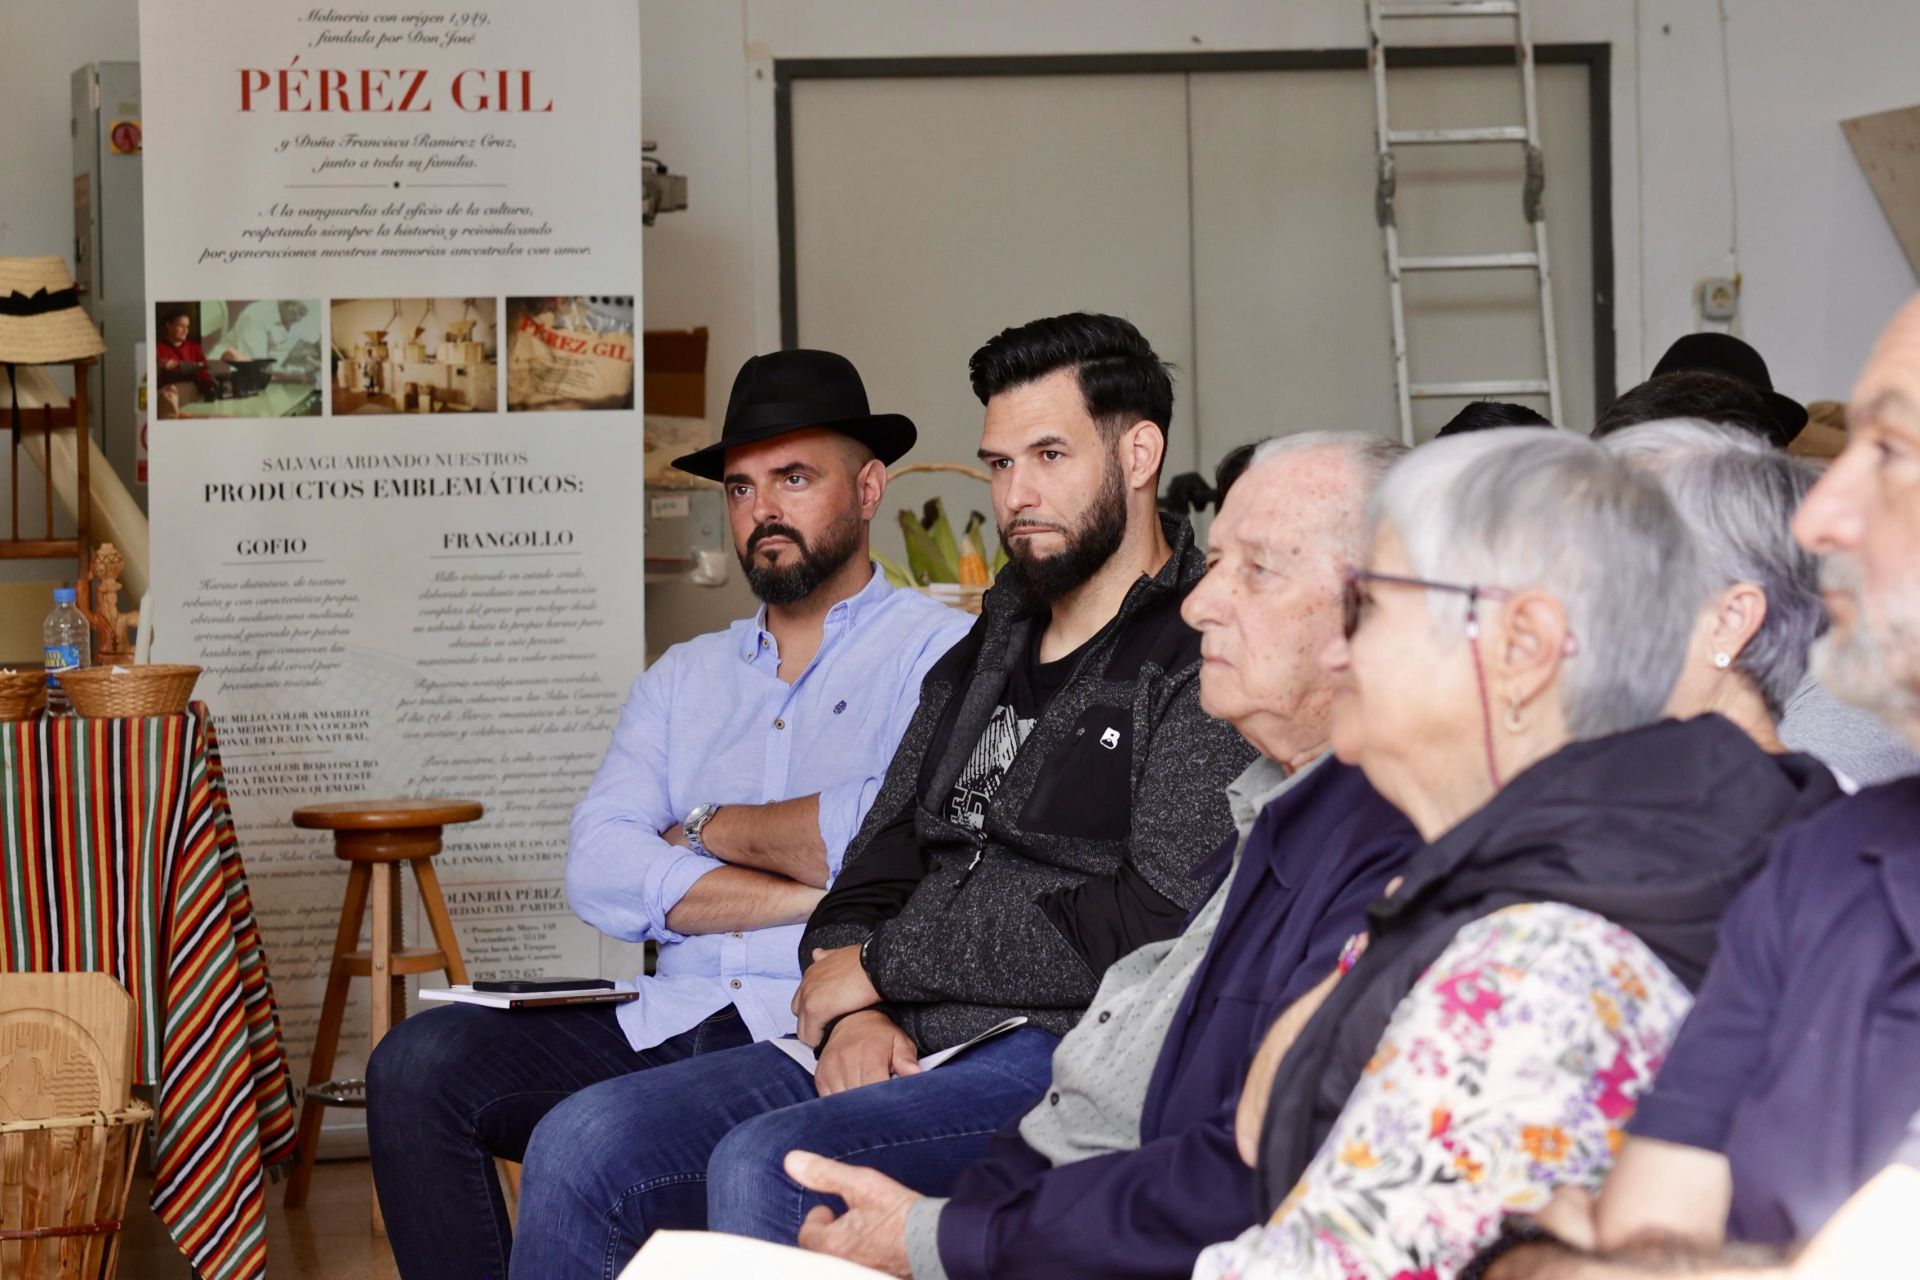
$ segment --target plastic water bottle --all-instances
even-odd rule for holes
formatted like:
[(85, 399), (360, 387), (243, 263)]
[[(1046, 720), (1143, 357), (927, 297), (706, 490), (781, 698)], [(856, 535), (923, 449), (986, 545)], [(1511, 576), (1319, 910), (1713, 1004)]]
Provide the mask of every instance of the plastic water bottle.
[(58, 680), (58, 672), (90, 665), (90, 635), (88, 623), (76, 606), (76, 592), (74, 588), (61, 587), (53, 590), (54, 606), (43, 626), (44, 663), (47, 674), (47, 710), (51, 715), (69, 715), (72, 711), (70, 699)]

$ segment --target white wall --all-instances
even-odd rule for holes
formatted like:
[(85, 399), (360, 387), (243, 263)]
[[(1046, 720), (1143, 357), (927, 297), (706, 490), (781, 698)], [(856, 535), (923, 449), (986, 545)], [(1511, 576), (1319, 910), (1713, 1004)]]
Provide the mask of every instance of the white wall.
[[(1777, 386), (1800, 399), (1845, 398), (1870, 342), (1893, 310), (1915, 292), (1916, 280), (1840, 129), (1843, 118), (1920, 103), (1920, 7), (1905, 0), (1723, 0), (1641, 0), (1639, 32), (1642, 203), (1643, 369), (1676, 337), (1695, 328), (1690, 287), (1700, 276), (1740, 274), (1743, 293), (1740, 332), (1767, 357)], [(1616, 154), (1616, 166), (1635, 162)]]
[[(1540, 42), (1611, 42), (1618, 382), (1637, 382), (1672, 339), (1696, 327), (1691, 290), (1697, 278), (1739, 272), (1745, 284), (1743, 331), (1768, 355), (1783, 389), (1809, 397), (1843, 393), (1874, 332), (1916, 284), (1837, 126), (1841, 117), (1920, 102), (1920, 6), (1902, 0), (1586, 0), (1533, 0), (1534, 37)], [(647, 131), (693, 176), (693, 210), (664, 218), (649, 235), (649, 324), (665, 322), (653, 299), (677, 311), (693, 307), (714, 330), (709, 393), (721, 397), (740, 358), (779, 342), (771, 65), (778, 58), (1203, 51), (1359, 46), (1363, 38), (1360, 0), (1199, 0), (1174, 7), (1157, 0), (970, 0), (962, 5), (900, 4), (893, 0), (644, 0), (643, 37), (647, 67)], [(1455, 24), (1427, 28), (1484, 40), (1487, 26)]]
[(1735, 147), (1738, 253), (1745, 274), (1746, 336), (1770, 359), (1777, 383), (1804, 399), (1846, 398), (1868, 346), (1891, 313), (1914, 293), (1917, 280), (1839, 127), (1839, 120), (1920, 103), (1920, 5), (1910, 0), (1732, 0), (1728, 27)]
[(7, 174), (0, 186), (0, 256), (67, 256), (70, 267), (73, 245), (72, 144), (69, 131), (71, 74), (91, 61), (138, 61), (137, 0), (59, 0), (59, 4), (8, 0), (0, 18), (0, 142), (0, 172)]
[[(646, 130), (692, 174), (693, 210), (661, 219), (647, 241), (650, 289), (661, 280), (653, 265), (668, 255), (685, 268), (680, 237), (694, 238), (708, 213), (706, 183), (717, 179), (731, 197), (739, 174), (715, 171), (744, 153), (748, 194), (749, 278), (708, 276), (707, 314), (747, 317), (747, 331), (716, 325), (710, 355), (710, 395), (721, 395), (737, 363), (755, 350), (778, 346), (777, 202), (773, 166), (773, 61), (788, 58), (1204, 52), (1364, 46), (1364, 18), (1359, 0), (1199, 0), (1176, 6), (1157, 0), (973, 0), (955, 5), (903, 4), (882, 0), (645, 0), (643, 27), (649, 114), (658, 95), (671, 95), (690, 132), (678, 133), (651, 113)], [(1541, 42), (1601, 41), (1614, 45), (1613, 79), (1616, 245), (1624, 265), (1638, 262), (1636, 171), (1630, 161), (1637, 149), (1635, 33), (1633, 0), (1535, 0), (1534, 37)], [(1624, 269), (1615, 288), (1623, 349), (1638, 368), (1639, 275)], [(720, 14), (740, 12), (745, 46), (729, 52), (707, 38), (681, 45), (684, 34), (719, 24)], [(1426, 28), (1460, 43), (1484, 43), (1501, 29), (1475, 22)], [(691, 86), (711, 108), (692, 112), (666, 78)], [(722, 99), (735, 83), (744, 85), (745, 112)], [(665, 44), (677, 46), (671, 65), (654, 70)], [(693, 254), (728, 248), (708, 239)], [(723, 212), (731, 235), (736, 210)]]

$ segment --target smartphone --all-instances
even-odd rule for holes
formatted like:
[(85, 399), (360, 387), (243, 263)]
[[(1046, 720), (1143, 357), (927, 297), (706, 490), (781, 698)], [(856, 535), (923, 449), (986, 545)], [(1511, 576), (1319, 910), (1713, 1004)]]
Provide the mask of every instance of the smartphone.
[(515, 994), (529, 994), (559, 991), (584, 990), (611, 990), (616, 986), (612, 980), (594, 978), (561, 978), (557, 979), (533, 980), (476, 981), (471, 984), (473, 991), (480, 992)]

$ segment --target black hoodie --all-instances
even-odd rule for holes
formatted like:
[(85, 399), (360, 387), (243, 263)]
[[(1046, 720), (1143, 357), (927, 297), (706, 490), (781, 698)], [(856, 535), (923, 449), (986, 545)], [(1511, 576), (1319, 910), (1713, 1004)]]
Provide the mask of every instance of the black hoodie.
[(1759, 870), (1774, 833), (1842, 795), (1829, 770), (1808, 756), (1764, 754), (1738, 727), (1710, 714), (1571, 744), (1521, 773), (1479, 810), (1412, 856), (1399, 890), (1369, 908), (1369, 948), (1311, 1019), (1277, 1070), (1262, 1139), (1261, 1186), (1268, 1213), (1287, 1196), (1323, 1142), (1402, 1000), (1465, 925), (1509, 905), (1552, 901), (1589, 911), (1633, 932), (1689, 991), (1697, 991), (1715, 947), (1720, 917), (1738, 890)]

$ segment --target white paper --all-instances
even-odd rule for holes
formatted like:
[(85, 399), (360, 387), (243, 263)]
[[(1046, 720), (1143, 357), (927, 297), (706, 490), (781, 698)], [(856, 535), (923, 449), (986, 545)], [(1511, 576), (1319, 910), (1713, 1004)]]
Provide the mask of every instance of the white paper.
[[(1014, 1016), (1000, 1022), (962, 1043), (922, 1057), (917, 1062), (922, 1071), (934, 1069), (981, 1042), (1005, 1033), (1027, 1023), (1028, 1017)], [(817, 1069), (817, 1056), (813, 1050), (793, 1037), (782, 1037), (768, 1042), (812, 1075)]]
[(447, 988), (422, 988), (418, 994), (425, 1001), (468, 1004), (501, 1009), (512, 1009), (516, 1003), (523, 1004), (533, 1001), (553, 1001), (591, 997), (609, 1003), (619, 1003), (611, 997), (631, 994), (630, 988), (625, 990), (599, 987), (570, 988), (529, 992), (484, 992), (475, 990), (471, 985), (457, 984)]
[(750, 1238), (722, 1233), (666, 1230), (655, 1232), (621, 1274), (619, 1280), (690, 1280), (713, 1277), (777, 1277), (781, 1280), (869, 1280), (884, 1274), (838, 1258)]

